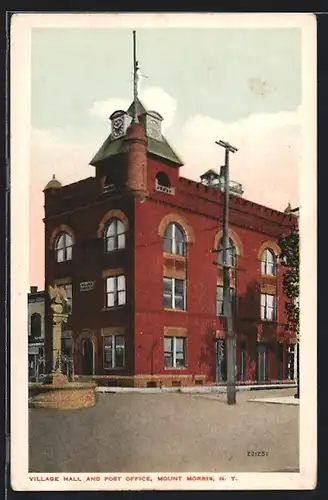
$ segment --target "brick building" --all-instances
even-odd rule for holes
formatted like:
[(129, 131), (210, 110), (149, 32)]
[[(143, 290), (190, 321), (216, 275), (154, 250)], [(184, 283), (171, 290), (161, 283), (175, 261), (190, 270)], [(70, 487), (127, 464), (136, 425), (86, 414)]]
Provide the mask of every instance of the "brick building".
[(44, 356), (45, 323), (45, 291), (38, 290), (38, 286), (31, 286), (28, 295), (28, 373), (29, 380), (34, 380), (39, 378), (43, 374), (44, 370), (43, 362)]
[[(224, 383), (226, 377), (225, 356), (225, 321), (222, 315), (223, 304), (222, 241), (223, 195), (220, 176), (213, 170), (207, 171), (198, 183), (183, 177), (182, 162), (167, 142), (161, 131), (162, 116), (153, 111), (147, 111), (139, 100), (135, 100), (127, 111), (117, 111), (111, 115), (111, 133), (90, 163), (93, 175), (78, 182), (63, 186), (54, 177), (45, 188), (45, 286), (56, 283), (67, 286), (70, 306), (70, 314), (63, 340), (64, 350), (74, 357), (75, 374), (96, 377), (101, 383), (146, 386), (157, 384), (169, 385), (213, 383)], [(289, 232), (295, 217), (244, 199), (242, 186), (232, 182), (230, 204), (230, 238), (231, 290), (234, 314), (234, 328), (237, 338), (237, 379), (243, 382), (294, 380), (294, 339), (286, 336), (283, 325), (285, 318), (282, 285), (282, 269), (277, 258), (279, 251), (277, 241), (280, 234)], [(47, 322), (47, 344), (48, 360), (51, 355), (51, 331)]]

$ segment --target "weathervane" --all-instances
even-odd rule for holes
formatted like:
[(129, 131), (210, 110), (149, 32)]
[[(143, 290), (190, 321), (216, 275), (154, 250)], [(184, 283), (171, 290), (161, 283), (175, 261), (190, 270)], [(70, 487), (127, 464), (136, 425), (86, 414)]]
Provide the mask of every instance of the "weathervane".
[(136, 31), (133, 31), (133, 54), (134, 74), (134, 95), (133, 93), (134, 99), (134, 122), (138, 122), (137, 106), (138, 92), (138, 73), (139, 67), (138, 62), (136, 56)]

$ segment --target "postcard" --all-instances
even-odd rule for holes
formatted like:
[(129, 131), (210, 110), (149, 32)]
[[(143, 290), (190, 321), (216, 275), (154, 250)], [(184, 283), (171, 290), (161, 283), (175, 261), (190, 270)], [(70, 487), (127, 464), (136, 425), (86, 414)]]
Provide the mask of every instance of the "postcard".
[(20, 491), (105, 490), (200, 490), (315, 489), (317, 480), (316, 319), (316, 18), (309, 14), (166, 14), (14, 13), (10, 27), (11, 349), (11, 486)]

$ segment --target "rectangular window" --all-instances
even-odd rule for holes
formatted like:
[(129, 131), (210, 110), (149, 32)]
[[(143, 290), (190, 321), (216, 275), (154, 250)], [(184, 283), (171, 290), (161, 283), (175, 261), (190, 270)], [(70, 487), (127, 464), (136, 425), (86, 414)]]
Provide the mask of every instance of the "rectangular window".
[(276, 298), (274, 295), (266, 294), (261, 294), (261, 319), (264, 320), (271, 321), (275, 321), (276, 319)]
[(185, 280), (164, 277), (164, 292), (163, 299), (165, 308), (171, 309), (186, 310), (186, 285)]
[(72, 314), (72, 305), (73, 285), (71, 284), (65, 284), (67, 285), (63, 285), (65, 290), (66, 290), (67, 296), (67, 308), (68, 314)]
[(120, 306), (126, 304), (126, 281), (124, 275), (109, 277), (106, 280), (106, 307), (108, 308)]
[(125, 365), (125, 341), (124, 336), (111, 335), (103, 338), (104, 358), (104, 368), (123, 368)]
[(186, 337), (164, 337), (164, 364), (165, 368), (186, 368)]
[[(216, 307), (216, 312), (217, 316), (221, 316), (224, 315), (224, 287), (220, 285), (221, 286), (217, 286)], [(236, 298), (235, 290), (234, 288), (230, 288), (231, 314), (234, 315), (235, 313), (235, 305), (236, 301), (235, 296)]]

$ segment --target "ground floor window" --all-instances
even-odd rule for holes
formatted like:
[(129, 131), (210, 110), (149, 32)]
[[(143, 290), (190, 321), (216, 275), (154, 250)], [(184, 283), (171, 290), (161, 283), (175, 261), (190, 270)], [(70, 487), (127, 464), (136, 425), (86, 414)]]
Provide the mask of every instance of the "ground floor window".
[(124, 336), (111, 335), (111, 336), (104, 337), (103, 341), (104, 355), (104, 368), (108, 369), (113, 368), (123, 368), (125, 365), (125, 340)]
[(258, 381), (264, 381), (268, 380), (268, 347), (264, 344), (258, 344), (257, 347), (257, 377)]
[(164, 364), (165, 368), (182, 368), (186, 367), (186, 337), (164, 337)]
[(43, 346), (37, 347), (39, 346), (29, 346), (28, 361), (28, 376), (30, 380), (38, 380), (39, 376), (43, 375), (45, 372), (45, 362), (43, 350)]

